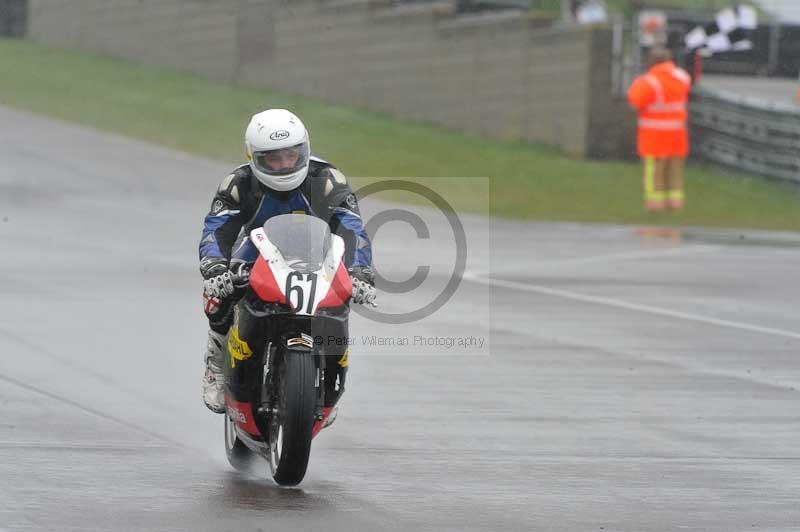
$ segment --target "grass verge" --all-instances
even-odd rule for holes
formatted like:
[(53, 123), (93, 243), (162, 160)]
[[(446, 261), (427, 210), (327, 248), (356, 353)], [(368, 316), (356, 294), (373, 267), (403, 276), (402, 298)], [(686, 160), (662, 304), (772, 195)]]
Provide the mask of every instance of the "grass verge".
[[(432, 126), (396, 120), (381, 114), (309, 100), (267, 90), (243, 88), (212, 82), (195, 75), (145, 66), (127, 61), (56, 49), (26, 41), (0, 40), (0, 104), (21, 108), (107, 130), (214, 159), (239, 163), (243, 158), (243, 130), (252, 114), (266, 107), (287, 107), (303, 118), (310, 130), (315, 153), (332, 161), (350, 176), (423, 177), (447, 178), (448, 199), (456, 208), (524, 219), (624, 223), (647, 223), (790, 230), (800, 231), (800, 190), (794, 186), (696, 165), (687, 168), (688, 208), (680, 214), (646, 215), (641, 208), (640, 170), (638, 164), (619, 162), (590, 162), (571, 159), (545, 147), (473, 137)], [(474, 192), (469, 181), (452, 177), (490, 177), (490, 199)]]

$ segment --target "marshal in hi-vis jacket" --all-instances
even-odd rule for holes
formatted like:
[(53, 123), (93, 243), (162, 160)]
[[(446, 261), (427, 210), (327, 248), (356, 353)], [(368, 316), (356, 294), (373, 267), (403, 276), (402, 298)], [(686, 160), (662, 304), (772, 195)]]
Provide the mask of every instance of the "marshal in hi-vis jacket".
[(660, 158), (673, 157), (687, 157), (689, 150), (687, 123), (687, 105), (691, 82), (689, 74), (671, 61), (665, 61), (655, 65), (645, 74), (637, 78), (630, 87), (628, 93), (629, 104), (638, 111), (638, 124), (637, 147), (640, 156)]

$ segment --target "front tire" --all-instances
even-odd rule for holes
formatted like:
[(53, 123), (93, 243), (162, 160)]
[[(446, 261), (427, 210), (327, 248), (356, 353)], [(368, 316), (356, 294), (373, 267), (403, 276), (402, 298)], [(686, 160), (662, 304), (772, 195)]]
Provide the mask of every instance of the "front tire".
[(278, 359), (279, 362), (274, 382), (277, 402), (269, 430), (270, 452), (270, 463), (274, 479), (277, 484), (285, 486), (294, 486), (301, 482), (306, 472), (309, 460), (317, 396), (316, 391), (316, 368), (312, 353), (296, 352), (283, 352)]

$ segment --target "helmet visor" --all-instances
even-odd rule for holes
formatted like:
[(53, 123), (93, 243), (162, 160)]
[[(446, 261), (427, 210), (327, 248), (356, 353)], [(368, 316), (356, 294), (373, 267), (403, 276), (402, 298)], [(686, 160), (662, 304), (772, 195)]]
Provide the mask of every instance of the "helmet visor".
[(289, 175), (296, 172), (304, 167), (308, 164), (309, 156), (308, 142), (304, 142), (293, 146), (272, 150), (253, 152), (253, 162), (255, 167), (260, 171), (266, 174), (277, 176)]

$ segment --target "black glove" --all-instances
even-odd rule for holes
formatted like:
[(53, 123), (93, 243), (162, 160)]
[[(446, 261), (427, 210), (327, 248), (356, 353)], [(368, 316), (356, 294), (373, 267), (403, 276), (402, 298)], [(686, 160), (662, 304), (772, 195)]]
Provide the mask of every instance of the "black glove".
[(247, 286), (249, 282), (251, 267), (249, 264), (235, 260), (233, 260), (230, 265), (230, 271), (232, 275), (232, 280), (235, 287), (240, 288)]
[(219, 257), (206, 257), (201, 260), (199, 268), (201, 274), (205, 280), (221, 275), (228, 271), (228, 263), (227, 259)]
[(374, 287), (374, 273), (372, 268), (363, 266), (353, 266), (348, 269), (348, 272), (351, 278), (356, 278)]
[(208, 257), (201, 260), (200, 265), (200, 272), (204, 279), (204, 290), (207, 295), (221, 300), (232, 294), (235, 288), (233, 282), (232, 274), (228, 267), (227, 259), (215, 257)]
[(352, 301), (358, 304), (368, 304), (372, 306), (377, 306), (375, 301), (377, 293), (374, 284), (374, 273), (372, 269), (368, 267), (356, 266), (352, 266), (348, 271), (350, 275), (352, 284)]

